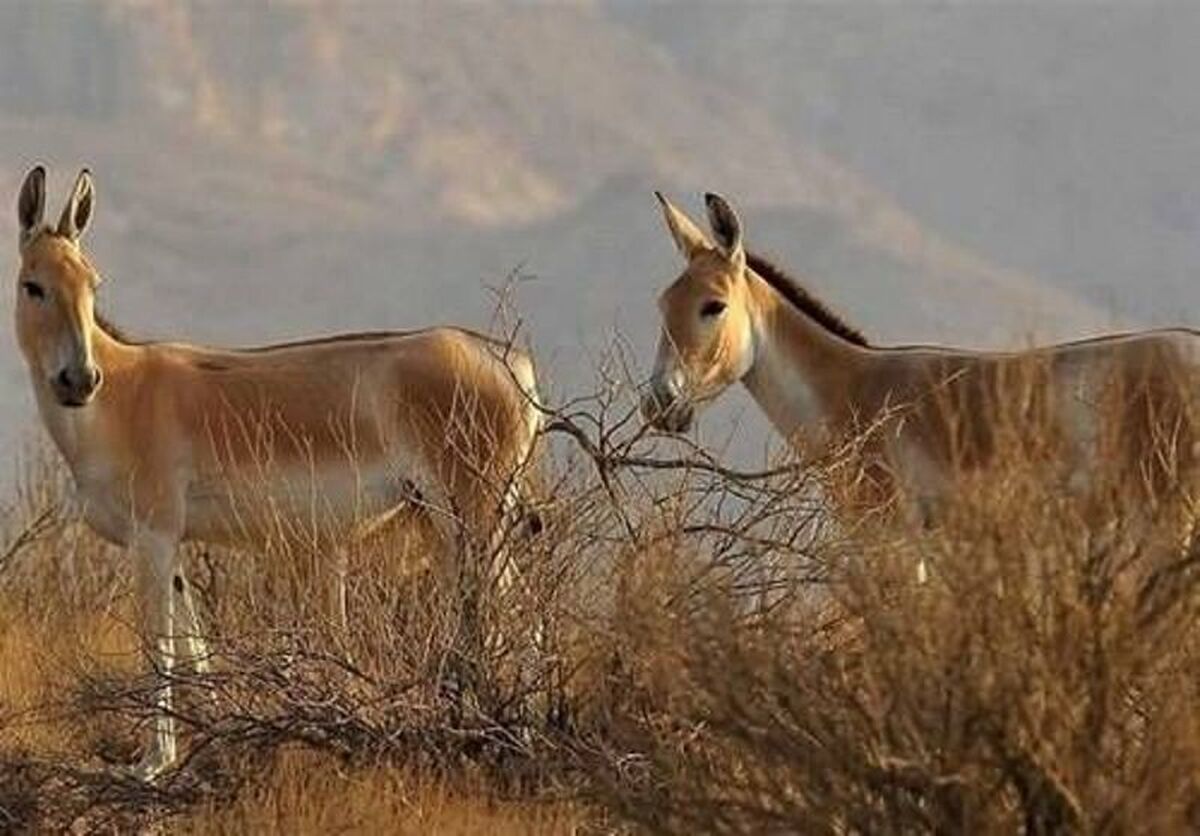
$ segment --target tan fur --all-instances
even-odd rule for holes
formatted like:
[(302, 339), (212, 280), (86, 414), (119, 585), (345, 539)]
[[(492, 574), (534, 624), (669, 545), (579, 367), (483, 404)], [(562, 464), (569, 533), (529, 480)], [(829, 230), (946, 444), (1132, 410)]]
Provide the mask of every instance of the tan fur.
[[(711, 399), (736, 380), (742, 380), (778, 430), (792, 442), (849, 438), (883, 419), (874, 437), (871, 469), (879, 492), (890, 495), (901, 484), (920, 499), (933, 499), (950, 486), (953, 475), (986, 467), (1003, 444), (1002, 433), (1037, 428), (1016, 443), (1047, 445), (1078, 475), (1101, 460), (1121, 462), (1133, 478), (1149, 486), (1163, 479), (1166, 463), (1156, 464), (1165, 431), (1175, 435), (1176, 449), (1186, 458), (1193, 457), (1190, 403), (1194, 396), (1200, 334), (1186, 330), (1157, 331), (1111, 336), (1011, 353), (981, 352), (939, 347), (876, 347), (846, 336), (854, 330), (835, 327), (806, 311), (746, 266), (739, 222), (723, 198), (708, 196), (716, 243), (669, 202), (663, 201), (669, 229), (688, 262), (684, 273), (662, 294), (663, 338), (646, 415), (660, 426), (680, 430), (695, 403)], [(712, 299), (726, 303), (724, 313), (707, 321), (697, 313)]]
[[(191, 539), (254, 547), (272, 544), (319, 553), (390, 515), (407, 501), (423, 505), (448, 538), (463, 533), (485, 539), (500, 526), (515, 497), (514, 485), (532, 450), (540, 422), (532, 363), (524, 353), (463, 329), (439, 328), (409, 333), (355, 335), (248, 350), (220, 350), (179, 343), (128, 343), (98, 324), (92, 307), (98, 276), (81, 250), (73, 217), (86, 224), (94, 197), (85, 171), (56, 231), (41, 226), (37, 196), (45, 176), (36, 168), (27, 179), (18, 208), (22, 227), (16, 327), (42, 419), (73, 474), (88, 522), (105, 538), (141, 551), (148, 633), (159, 636), (165, 665), (170, 666), (172, 638), (178, 643), (175, 608), (196, 627), (176, 556), (178, 543)], [(153, 776), (174, 758), (173, 727), (161, 718), (155, 745), (142, 772)], [(64, 365), (77, 381), (92, 367), (103, 376), (97, 389), (53, 383)], [(78, 388), (83, 406), (64, 405)], [(41, 297), (31, 297), (27, 282), (40, 287)]]

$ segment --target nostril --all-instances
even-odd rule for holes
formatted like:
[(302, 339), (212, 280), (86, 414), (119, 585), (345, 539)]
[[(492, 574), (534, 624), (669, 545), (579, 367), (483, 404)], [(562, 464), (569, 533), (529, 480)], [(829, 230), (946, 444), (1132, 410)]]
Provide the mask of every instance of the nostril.
[(68, 370), (64, 367), (58, 374), (55, 379), (58, 385), (64, 388), (69, 388), (71, 384)]

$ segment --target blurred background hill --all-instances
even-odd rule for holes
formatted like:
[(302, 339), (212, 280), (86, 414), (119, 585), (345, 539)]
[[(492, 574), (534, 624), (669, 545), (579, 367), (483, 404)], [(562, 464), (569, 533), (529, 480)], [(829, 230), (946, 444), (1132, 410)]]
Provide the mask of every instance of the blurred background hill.
[[(416, 327), (437, 322), (486, 325), (494, 286), (514, 267), (533, 277), (520, 290), (521, 311), (553, 393), (586, 391), (590, 357), (616, 327), (647, 360), (657, 334), (653, 296), (680, 268), (650, 193), (661, 188), (699, 215), (701, 190), (722, 190), (742, 209), (752, 244), (792, 268), (870, 335), (881, 340), (1007, 346), (1080, 336), (1117, 325), (1200, 324), (1191, 272), (1200, 258), (1200, 172), (1196, 151), (1200, 91), (1194, 83), (1200, 10), (1180, 4), (724, 4), (597, 2), (545, 5), (473, 4), (157, 2), (153, 0), (13, 1), (0, 6), (0, 193), (14, 199), (23, 173), (38, 160), (51, 169), (51, 212), (57, 212), (78, 166), (93, 167), (100, 200), (89, 244), (105, 277), (101, 306), (134, 335), (234, 344), (261, 343), (319, 331)], [(36, 434), (23, 365), (11, 338), (0, 358), (0, 448)], [(15, 226), (11, 209), (0, 256), (15, 271)], [(3, 293), (0, 314), (10, 319), (11, 293)]]

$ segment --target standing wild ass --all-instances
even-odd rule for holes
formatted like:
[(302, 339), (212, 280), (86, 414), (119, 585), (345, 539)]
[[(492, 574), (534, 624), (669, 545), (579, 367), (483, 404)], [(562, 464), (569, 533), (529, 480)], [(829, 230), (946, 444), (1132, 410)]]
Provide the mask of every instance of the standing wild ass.
[(1009, 353), (928, 346), (886, 347), (873, 346), (787, 275), (744, 249), (741, 222), (728, 202), (716, 194), (705, 195), (712, 240), (680, 210), (659, 194), (668, 228), (687, 266), (659, 299), (663, 325), (654, 372), (642, 409), (653, 426), (676, 432), (689, 429), (698, 407), (740, 380), (777, 429), (788, 441), (846, 439), (874, 426), (867, 445), (868, 482), (890, 494), (900, 487), (909, 511), (923, 521), (960, 472), (977, 472), (995, 457), (1003, 425), (1019, 428), (1034, 420), (1041, 437), (1053, 440), (1067, 467), (1067, 484), (1076, 490), (1088, 485), (1096, 464), (1107, 458), (1144, 483), (1161, 461), (1161, 443), (1174, 442), (1178, 453), (1191, 457), (1188, 411), (1195, 389), (1200, 333), (1183, 329), (1121, 334)]
[[(315, 555), (328, 553), (340, 540), (386, 519), (408, 501), (424, 505), (445, 537), (456, 527), (493, 541), (518, 501), (519, 472), (530, 456), (540, 424), (532, 362), (519, 351), (463, 329), (445, 327), (419, 331), (350, 334), (244, 350), (225, 350), (178, 343), (136, 343), (125, 340), (93, 311), (99, 276), (79, 244), (96, 205), (92, 178), (81, 172), (57, 226), (44, 225), (45, 171), (40, 165), (28, 173), (18, 199), (20, 269), (17, 282), (16, 329), (43, 422), (72, 472), (87, 522), (104, 538), (132, 549), (138, 564), (145, 634), (152, 638), (157, 665), (169, 673), (177, 655), (203, 666), (206, 654), (191, 596), (178, 556), (181, 542), (191, 540), (256, 547), (283, 541)], [(169, 683), (160, 690), (153, 745), (136, 769), (141, 776), (152, 778), (177, 758)]]

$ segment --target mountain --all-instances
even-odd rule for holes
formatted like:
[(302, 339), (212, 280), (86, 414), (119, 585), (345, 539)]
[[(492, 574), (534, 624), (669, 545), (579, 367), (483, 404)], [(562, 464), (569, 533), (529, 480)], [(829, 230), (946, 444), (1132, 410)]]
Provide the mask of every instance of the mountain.
[[(50, 164), (53, 212), (80, 164), (91, 165), (99, 187), (98, 212), (88, 242), (105, 277), (101, 306), (134, 334), (226, 343), (259, 343), (314, 331), (416, 326), (434, 321), (486, 324), (493, 301), (484, 288), (518, 266), (537, 277), (521, 287), (523, 316), (555, 392), (574, 395), (587, 386), (588, 355), (619, 325), (645, 362), (657, 335), (653, 296), (680, 269), (651, 194), (661, 188), (698, 213), (701, 190), (722, 190), (743, 210), (751, 241), (808, 277), (813, 287), (880, 339), (1019, 345), (1031, 336), (1068, 336), (1104, 321), (1095, 309), (1024, 274), (997, 266), (931, 229), (864, 176), (806, 142), (763, 101), (743, 95), (737, 85), (695, 72), (684, 53), (603, 3), (542, 6), (298, 2), (267, 5), (100, 0), (91, 4), (28, 2), (0, 5), (0, 191), (15, 196), (22, 174), (37, 159)], [(13, 350), (0, 357), (4, 425), (29, 427), (24, 371)], [(0, 237), (0, 256), (15, 264), (14, 235)]]
[(1013, 2), (906, 4), (868, 0), (852, 3), (700, 4), (682, 22), (670, 5), (615, 0), (606, 6), (616, 18), (666, 49), (693, 78), (734, 89), (768, 109), (786, 137), (832, 153), (932, 228), (988, 260), (1005, 264), (1106, 309), (1130, 324), (1196, 324), (1192, 311), (1200, 301), (1194, 268), (1200, 261), (1200, 165), (1195, 139), (1200, 130), (1200, 88), (1192, 81), (1200, 70), (1195, 44), (1200, 36), (1200, 5), (1163, 2)]

